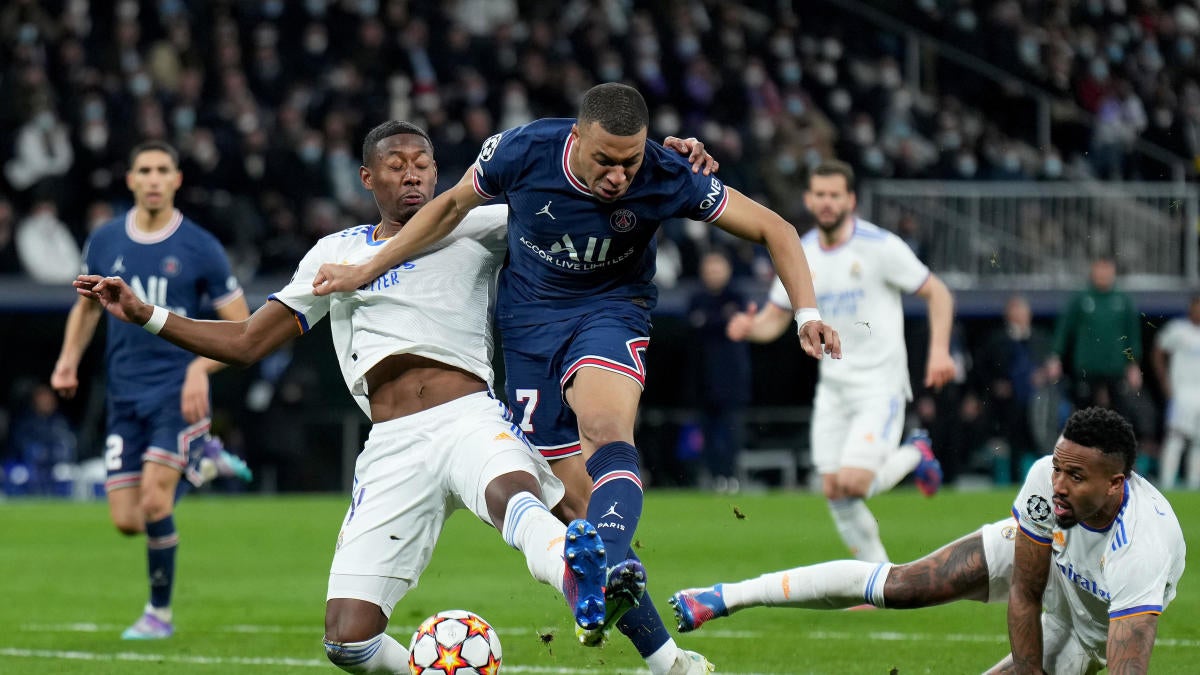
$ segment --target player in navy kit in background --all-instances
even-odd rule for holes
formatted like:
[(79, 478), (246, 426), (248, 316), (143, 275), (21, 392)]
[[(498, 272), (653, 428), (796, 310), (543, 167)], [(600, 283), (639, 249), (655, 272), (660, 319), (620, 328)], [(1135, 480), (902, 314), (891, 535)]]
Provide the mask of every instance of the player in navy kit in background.
[[(315, 294), (356, 289), (454, 229), (470, 209), (496, 197), (509, 203), (508, 260), (501, 272), (495, 317), (504, 343), (508, 398), (524, 430), (568, 488), (559, 512), (563, 518), (587, 517), (602, 534), (611, 561), (635, 557), (631, 547), (644, 500), (632, 430), (645, 377), (644, 352), (649, 342), (650, 314), (658, 295), (652, 283), (655, 257), (654, 235), (662, 221), (680, 216), (713, 223), (735, 235), (767, 245), (799, 316), (801, 345), (811, 356), (841, 356), (837, 334), (817, 316), (811, 277), (795, 229), (776, 214), (727, 187), (717, 178), (693, 172), (685, 161), (647, 139), (648, 113), (642, 95), (628, 86), (608, 83), (592, 88), (584, 95), (578, 119), (540, 120), (487, 139), (475, 164), (457, 185), (428, 204), (372, 260), (359, 266), (324, 264), (314, 281)], [(605, 632), (614, 622), (632, 640), (654, 674), (707, 672), (712, 666), (700, 655), (677, 648), (646, 595), (638, 607), (616, 618), (638, 598), (610, 598)], [(585, 644), (599, 643), (604, 632), (580, 635)]]
[[(108, 474), (106, 489), (112, 522), (123, 535), (146, 534), (150, 599), (141, 618), (123, 633), (124, 639), (161, 639), (174, 633), (170, 605), (178, 540), (172, 514), (180, 477), (203, 452), (210, 425), (208, 374), (225, 366), (219, 362), (199, 357), (144, 332), (141, 328), (110, 318), (107, 325), (107, 433), (104, 457)], [(94, 231), (85, 247), (84, 262), (87, 272), (122, 277), (145, 302), (164, 306), (181, 315), (195, 316), (210, 303), (222, 320), (244, 320), (250, 312), (219, 240), (174, 209), (173, 198), (182, 181), (176, 150), (164, 142), (148, 141), (132, 149), (126, 181), (136, 205), (125, 214)], [(80, 297), (69, 312), (61, 351), (50, 384), (64, 397), (73, 397), (78, 387), (77, 368), (104, 311), (98, 302)], [(224, 468), (248, 476), (244, 465), (230, 466), (227, 454), (221, 458)]]

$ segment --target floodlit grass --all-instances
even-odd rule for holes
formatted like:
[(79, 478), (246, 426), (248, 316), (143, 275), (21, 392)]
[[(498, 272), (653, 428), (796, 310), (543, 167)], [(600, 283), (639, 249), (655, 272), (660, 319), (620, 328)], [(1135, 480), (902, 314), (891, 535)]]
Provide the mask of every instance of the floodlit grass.
[[(176, 636), (167, 642), (121, 642), (119, 632), (138, 615), (146, 597), (142, 540), (121, 538), (110, 526), (105, 504), (19, 501), (0, 503), (0, 673), (277, 673), (340, 672), (326, 662), (321, 644), (326, 574), (346, 498), (326, 495), (267, 498), (194, 495), (184, 500), (176, 515), (181, 537), (175, 604)], [(825, 612), (785, 609), (752, 609), (675, 639), (682, 645), (705, 654), (725, 673), (978, 673), (1007, 654), (1004, 607), (963, 603), (918, 611)], [(666, 597), (679, 588), (729, 581), (844, 556), (822, 498), (802, 492), (727, 496), (700, 493), (651, 491), (637, 536), (639, 553), (649, 569), (651, 596), (672, 627)], [(576, 646), (567, 607), (554, 591), (529, 579), (522, 556), (504, 545), (495, 531), (461, 512), (449, 521), (430, 568), (417, 588), (396, 608), (390, 632), (405, 644), (419, 620), (441, 609), (466, 608), (485, 616), (501, 633), (506, 673), (643, 673), (642, 662), (623, 637), (596, 651)], [(942, 494), (926, 500), (913, 490), (900, 490), (870, 501), (893, 560), (909, 560), (1005, 514), (1014, 490)], [(1200, 643), (1200, 569), (1193, 565), (1184, 576), (1178, 596), (1161, 619), (1152, 673), (1195, 673)], [(1200, 535), (1200, 494), (1169, 494), (1191, 543)]]

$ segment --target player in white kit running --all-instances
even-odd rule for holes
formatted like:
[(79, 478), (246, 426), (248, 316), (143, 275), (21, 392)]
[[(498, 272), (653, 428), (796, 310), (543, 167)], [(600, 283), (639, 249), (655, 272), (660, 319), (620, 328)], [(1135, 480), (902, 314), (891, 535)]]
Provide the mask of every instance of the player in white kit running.
[(1189, 448), (1185, 483), (1189, 489), (1200, 490), (1200, 378), (1195, 377), (1200, 371), (1200, 294), (1190, 299), (1188, 317), (1175, 319), (1166, 324), (1158, 334), (1152, 358), (1156, 373), (1168, 403), (1166, 419), (1167, 437), (1163, 447), (1160, 462), (1159, 484), (1162, 489), (1173, 488), (1185, 447)]
[(1055, 675), (1092, 674), (1107, 666), (1111, 672), (1147, 672), (1159, 616), (1174, 597), (1184, 569), (1186, 549), (1182, 531), (1170, 504), (1151, 483), (1132, 471), (1137, 449), (1132, 427), (1116, 411), (1090, 407), (1071, 415), (1051, 455), (1038, 460), (1031, 468), (1012, 508), (1013, 517), (988, 525), (916, 561), (901, 565), (855, 561), (835, 561), (768, 574), (741, 582), (678, 592), (671, 599), (681, 631), (694, 630), (710, 620), (752, 606), (784, 606), (815, 609), (842, 609), (864, 602), (883, 608), (906, 609), (927, 607), (959, 600), (1009, 603), (1008, 619), (1011, 653), (989, 672), (1047, 672)]
[[(863, 500), (891, 488), (915, 469), (919, 488), (930, 496), (940, 484), (941, 471), (923, 434), (901, 446), (906, 404), (913, 398), (907, 368), (902, 294), (913, 293), (928, 303), (930, 334), (925, 386), (939, 388), (953, 377), (955, 368), (949, 349), (954, 298), (941, 280), (926, 267), (900, 238), (855, 216), (854, 172), (846, 163), (829, 160), (812, 169), (804, 201), (819, 225), (800, 238), (811, 268), (819, 313), (841, 336), (844, 354), (842, 360), (822, 359), (811, 420), (812, 461), (823, 482), (823, 489), (839, 534), (856, 559), (877, 562), (888, 560), (875, 519)], [(762, 312), (752, 308), (731, 318), (726, 331), (732, 340), (775, 341), (793, 321), (792, 308), (778, 279)]]

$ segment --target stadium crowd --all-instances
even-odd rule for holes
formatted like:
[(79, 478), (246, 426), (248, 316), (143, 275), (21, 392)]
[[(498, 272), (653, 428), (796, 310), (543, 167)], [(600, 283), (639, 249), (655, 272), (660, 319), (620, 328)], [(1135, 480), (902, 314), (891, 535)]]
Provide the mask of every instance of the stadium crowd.
[[(1189, 157), (1200, 154), (1200, 103), (1195, 50), (1200, 20), (1190, 3), (1143, 1), (894, 3), (893, 14), (1095, 114), (1095, 127), (1064, 123), (1053, 147), (1035, 148), (1028, 100), (1001, 94), (984, 78), (959, 76), (946, 65), (920, 89), (904, 75), (904, 37), (884, 30), (862, 30), (862, 19), (833, 7), (800, 14), (787, 2), (667, 2), (640, 8), (620, 0), (582, 0), (553, 4), (505, 0), (442, 2), (391, 0), (212, 2), (120, 0), (110, 6), (82, 0), (13, 0), (0, 11), (0, 190), (0, 272), (62, 282), (63, 266), (91, 228), (127, 206), (122, 177), (133, 142), (154, 137), (175, 143), (184, 153), (182, 210), (214, 230), (229, 249), (242, 280), (289, 273), (315, 237), (372, 217), (370, 198), (354, 180), (360, 138), (379, 118), (406, 118), (427, 127), (439, 150), (443, 181), (460, 174), (489, 134), (539, 117), (569, 115), (579, 94), (594, 82), (624, 80), (639, 86), (652, 107), (653, 135), (698, 135), (722, 161), (724, 179), (797, 221), (805, 218), (793, 189), (806, 168), (831, 155), (848, 159), (864, 177), (967, 179), (1053, 179), (1077, 175), (1161, 178), (1164, 168), (1131, 161), (1131, 143), (1140, 138)], [(695, 276), (710, 233), (681, 223), (666, 229), (665, 275)], [(735, 277), (754, 271), (753, 256), (743, 250)]]
[[(524, 0), (337, 0), (210, 2), (183, 0), (9, 0), (0, 14), (0, 274), (62, 284), (74, 277), (86, 234), (131, 205), (123, 179), (129, 148), (142, 139), (164, 139), (181, 149), (184, 183), (176, 204), (225, 243), (240, 281), (287, 275), (317, 238), (352, 224), (376, 220), (374, 203), (356, 180), (363, 134), (383, 118), (408, 119), (428, 129), (437, 149), (443, 189), (464, 172), (489, 134), (539, 117), (571, 115), (580, 94), (597, 81), (626, 81), (638, 87), (651, 106), (652, 136), (697, 135), (721, 162), (722, 179), (801, 225), (811, 223), (796, 190), (807, 168), (828, 157), (846, 158), (866, 181), (879, 177), (964, 179), (1162, 178), (1168, 171), (1132, 151), (1139, 139), (1188, 159), (1200, 155), (1200, 17), (1193, 3), (1176, 0), (926, 0), (871, 3), (915, 28), (1049, 92), (1088, 114), (1056, 116), (1055, 146), (1037, 148), (1029, 101), (941, 62), (919, 87), (906, 76), (904, 34), (864, 27), (862, 17), (821, 1), (822, 11), (796, 13), (797, 4), (757, 0), (737, 3), (589, 0), (543, 3)], [(697, 276), (703, 255), (714, 248), (730, 252), (733, 277), (768, 280), (773, 274), (764, 252), (684, 220), (664, 226), (659, 247), (660, 285)], [(942, 395), (966, 427), (974, 423), (979, 390), (964, 367), (960, 392)], [(883, 223), (920, 248), (918, 222)], [(918, 397), (917, 416), (932, 422), (933, 397)], [(967, 356), (985, 346), (959, 346)]]

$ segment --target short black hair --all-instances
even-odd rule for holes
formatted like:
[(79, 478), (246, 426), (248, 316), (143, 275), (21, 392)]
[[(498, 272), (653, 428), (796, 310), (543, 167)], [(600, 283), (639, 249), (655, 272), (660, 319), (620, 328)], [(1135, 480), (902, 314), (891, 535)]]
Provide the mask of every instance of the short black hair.
[(132, 168), (138, 156), (143, 153), (153, 151), (161, 151), (168, 155), (177, 168), (179, 167), (179, 152), (170, 144), (161, 140), (147, 140), (135, 145), (130, 152), (129, 157), (129, 166)]
[(648, 128), (649, 124), (649, 114), (645, 100), (635, 88), (619, 83), (604, 83), (593, 87), (584, 93), (577, 118), (578, 125), (584, 126), (597, 121), (605, 132), (619, 136), (632, 136)]
[(818, 176), (826, 177), (840, 175), (845, 179), (847, 191), (853, 193), (856, 189), (856, 184), (855, 173), (851, 165), (843, 161), (835, 159), (824, 159), (810, 171), (809, 178), (810, 178), (809, 185), (811, 189), (811, 177)]
[(1063, 438), (1084, 447), (1094, 448), (1108, 455), (1120, 455), (1123, 461), (1123, 473), (1129, 477), (1136, 460), (1136, 439), (1132, 425), (1120, 414), (1110, 409), (1095, 407), (1090, 407), (1074, 412), (1068, 419), (1062, 433)]
[(421, 136), (429, 144), (432, 154), (433, 146), (431, 138), (425, 130), (418, 126), (406, 121), (390, 120), (380, 124), (369, 131), (364, 140), (362, 150), (362, 160), (363, 166), (369, 166), (374, 158), (376, 148), (379, 142), (394, 135), (409, 134)]

